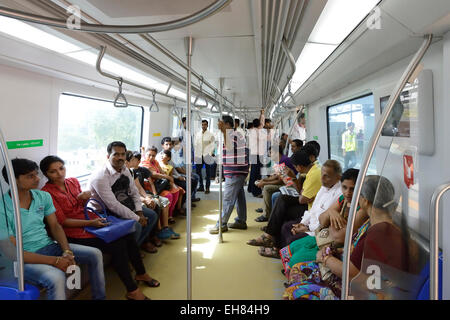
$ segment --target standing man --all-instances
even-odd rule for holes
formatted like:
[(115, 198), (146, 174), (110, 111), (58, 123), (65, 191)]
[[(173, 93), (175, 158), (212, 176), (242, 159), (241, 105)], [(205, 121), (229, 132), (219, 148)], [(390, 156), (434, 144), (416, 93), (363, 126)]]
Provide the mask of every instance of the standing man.
[(342, 147), (344, 159), (344, 171), (345, 171), (350, 168), (353, 168), (356, 164), (356, 135), (354, 131), (355, 127), (355, 123), (351, 122), (347, 124), (347, 129), (342, 135)]
[[(150, 253), (154, 253), (158, 250), (149, 240), (149, 236), (156, 224), (158, 217), (156, 212), (142, 205), (139, 193), (130, 172), (125, 164), (127, 147), (123, 142), (115, 141), (108, 145), (107, 150), (107, 162), (101, 169), (92, 175), (89, 184), (92, 194), (92, 198), (102, 201), (111, 212), (123, 219), (130, 219), (135, 220), (135, 238), (137, 243), (144, 250)], [(100, 207), (93, 201), (92, 205), (97, 208)]]
[[(224, 135), (224, 141), (222, 157), (225, 180), (223, 199), (222, 224), (221, 228), (223, 233), (228, 231), (228, 227), (235, 229), (247, 230), (246, 218), (247, 220), (247, 212), (244, 186), (246, 177), (248, 174), (248, 151), (245, 146), (245, 137), (233, 130), (234, 126), (233, 118), (229, 116), (223, 116), (221, 121), (219, 120), (218, 125), (219, 129)], [(237, 215), (234, 223), (227, 224), (233, 210), (236, 203)], [(219, 223), (217, 222), (215, 227), (209, 231), (212, 235), (219, 233)]]
[[(197, 191), (204, 191), (206, 195), (210, 192), (211, 174), (211, 166), (214, 162), (213, 156), (214, 150), (215, 138), (213, 134), (208, 130), (208, 120), (202, 120), (202, 131), (198, 133), (195, 138), (195, 147), (194, 156), (196, 167), (196, 172), (199, 177), (199, 187)], [(206, 191), (203, 183), (202, 169), (203, 165), (205, 165), (206, 177)]]
[[(304, 146), (306, 142), (306, 124), (305, 115), (306, 114), (302, 113), (298, 121), (294, 126), (291, 137), (288, 137), (290, 144), (293, 140), (297, 139), (302, 141)], [(291, 156), (293, 153), (293, 151), (289, 149), (289, 154), (287, 155)]]

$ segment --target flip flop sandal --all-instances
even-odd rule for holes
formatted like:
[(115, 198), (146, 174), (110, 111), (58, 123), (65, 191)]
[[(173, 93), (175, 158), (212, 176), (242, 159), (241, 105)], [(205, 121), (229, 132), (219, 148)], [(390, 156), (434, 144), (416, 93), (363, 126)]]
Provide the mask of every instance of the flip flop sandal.
[(157, 247), (161, 247), (163, 244), (161, 240), (155, 237), (155, 238), (152, 239), (153, 244)]
[(157, 253), (158, 251), (156, 247), (157, 246), (152, 246), (152, 244), (150, 243), (145, 244), (147, 245), (142, 246), (142, 250), (143, 250), (149, 253)]
[(274, 243), (272, 239), (269, 238), (263, 234), (260, 238), (254, 239), (247, 241), (247, 244), (253, 246), (272, 247)]
[(175, 223), (175, 219), (171, 218), (169, 218), (168, 221), (169, 224), (174, 224)]
[(150, 287), (159, 287), (160, 285), (159, 281), (158, 281), (154, 279), (153, 279), (149, 281), (143, 280), (136, 280), (138, 284), (143, 283)]
[(280, 256), (278, 250), (272, 247), (260, 247), (258, 250), (258, 252), (261, 256), (275, 258), (280, 259)]

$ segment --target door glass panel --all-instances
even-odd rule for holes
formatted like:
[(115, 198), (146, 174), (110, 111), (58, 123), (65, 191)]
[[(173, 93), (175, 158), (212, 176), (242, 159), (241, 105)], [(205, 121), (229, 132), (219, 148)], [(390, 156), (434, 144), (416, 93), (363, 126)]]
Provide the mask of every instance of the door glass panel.
[[(375, 125), (374, 98), (372, 94), (334, 105), (327, 108), (327, 114), (329, 142), (329, 157), (340, 162), (344, 171), (350, 168), (354, 168), (359, 169), (366, 149), (374, 130)], [(373, 173), (377, 172), (375, 166), (371, 164), (368, 172)]]
[[(357, 247), (352, 251), (351, 261), (360, 271), (350, 284), (350, 295), (357, 299), (369, 300), (374, 299), (416, 299), (426, 279), (428, 271), (426, 266), (429, 261), (429, 243), (419, 232), (420, 221), (429, 221), (428, 211), (419, 213), (419, 191), (421, 186), (416, 168), (420, 167), (418, 152), (419, 146), (418, 109), (425, 106), (418, 106), (418, 89), (421, 84), (417, 78), (405, 86), (393, 109), (383, 130), (383, 134), (377, 146), (377, 153), (380, 179), (373, 176), (366, 176), (362, 189), (360, 203), (362, 207), (366, 204), (371, 217), (371, 224), (359, 242)], [(380, 103), (382, 108), (386, 106), (389, 97), (382, 97)]]
[[(18, 289), (18, 284), (17, 279), (14, 275), (14, 263), (16, 260), (16, 248), (9, 239), (9, 230), (14, 229), (14, 223), (13, 212), (8, 208), (12, 208), (12, 204), (9, 197), (5, 197), (5, 194), (9, 191), (9, 187), (2, 175), (0, 179), (0, 295), (3, 287), (13, 288)], [(2, 157), (0, 157), (0, 170), (2, 171), (5, 165)], [(8, 218), (6, 213), (6, 212), (8, 212)]]

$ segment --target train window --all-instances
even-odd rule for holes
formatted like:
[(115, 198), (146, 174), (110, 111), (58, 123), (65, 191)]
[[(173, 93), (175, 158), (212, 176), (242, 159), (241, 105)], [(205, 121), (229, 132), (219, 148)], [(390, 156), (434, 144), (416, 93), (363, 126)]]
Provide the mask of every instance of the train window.
[[(363, 156), (368, 143), (373, 133), (375, 124), (374, 99), (372, 93), (361, 97), (330, 106), (327, 109), (328, 135), (328, 146), (329, 158), (337, 160), (340, 162), (344, 170), (351, 168), (360, 168)], [(376, 172), (374, 156), (371, 161), (369, 172), (374, 173)]]
[(81, 177), (88, 176), (105, 162), (107, 145), (113, 141), (121, 141), (125, 143), (128, 150), (138, 151), (142, 144), (143, 122), (144, 111), (142, 107), (129, 104), (129, 108), (115, 108), (112, 101), (83, 97), (70, 94), (61, 94), (59, 102), (58, 133), (57, 153), (66, 163), (67, 177)]

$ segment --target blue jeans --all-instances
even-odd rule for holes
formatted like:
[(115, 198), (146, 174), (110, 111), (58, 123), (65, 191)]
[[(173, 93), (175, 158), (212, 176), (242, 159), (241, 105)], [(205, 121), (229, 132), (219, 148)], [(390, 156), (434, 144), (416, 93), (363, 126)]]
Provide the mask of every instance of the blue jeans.
[[(247, 216), (247, 212), (245, 194), (244, 188), (246, 176), (242, 175), (237, 175), (230, 178), (225, 178), (223, 197), (222, 225), (226, 226), (229, 219), (234, 208), (235, 203), (236, 204), (237, 216), (235, 219), (236, 222), (242, 223), (246, 223)], [(216, 225), (218, 228), (218, 221)]]
[(276, 200), (281, 196), (281, 192), (277, 192), (273, 193), (271, 198), (272, 208), (274, 208)]
[[(54, 266), (43, 264), (24, 264), (24, 272), (25, 280), (46, 288), (48, 292), (47, 296), (49, 300), (66, 300), (66, 274), (62, 271)], [(102, 253), (99, 249), (91, 247), (75, 244), (69, 244), (71, 250), (74, 253), (77, 264), (84, 264), (88, 265), (89, 278), (91, 286), (92, 298), (96, 300), (101, 300), (106, 298), (105, 291), (105, 284)], [(49, 256), (61, 256), (63, 252), (59, 244), (53, 243), (36, 251), (37, 254)]]
[(134, 234), (137, 243), (140, 247), (149, 237), (150, 233), (155, 226), (157, 222), (158, 218), (158, 214), (153, 210), (149, 208), (142, 206), (143, 215), (148, 218), (147, 225), (144, 227), (138, 222), (135, 223), (135, 227), (136, 229)]

